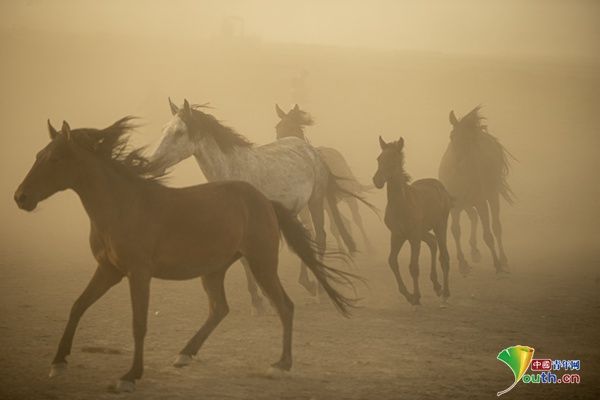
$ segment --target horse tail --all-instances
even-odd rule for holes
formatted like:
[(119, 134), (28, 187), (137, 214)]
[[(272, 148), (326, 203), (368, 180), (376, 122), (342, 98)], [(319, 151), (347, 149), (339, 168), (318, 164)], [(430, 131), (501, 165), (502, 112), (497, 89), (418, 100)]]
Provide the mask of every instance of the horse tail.
[(341, 314), (347, 317), (350, 315), (349, 309), (355, 307), (356, 299), (347, 297), (342, 294), (331, 285), (334, 283), (354, 287), (352, 278), (362, 280), (360, 277), (327, 266), (319, 260), (319, 256), (322, 255), (316, 243), (310, 239), (310, 234), (298, 219), (291, 212), (278, 202), (272, 201), (272, 204), (278, 219), (280, 229), (288, 245), (308, 267), (314, 275), (336, 307)]
[(356, 251), (356, 245), (352, 237), (345, 226), (337, 205), (339, 197), (341, 194), (357, 199), (369, 207), (374, 212), (378, 215), (378, 211), (376, 207), (361, 196), (343, 188), (339, 184), (340, 180), (345, 179), (336, 176), (326, 167), (329, 175), (328, 184), (326, 190), (326, 197), (330, 207), (332, 217), (345, 244), (350, 252), (352, 253)]

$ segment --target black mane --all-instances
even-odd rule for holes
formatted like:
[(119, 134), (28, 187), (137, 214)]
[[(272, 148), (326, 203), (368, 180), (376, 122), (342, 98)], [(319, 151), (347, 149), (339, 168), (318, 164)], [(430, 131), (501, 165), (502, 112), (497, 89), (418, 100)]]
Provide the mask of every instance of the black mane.
[(151, 162), (143, 154), (145, 147), (130, 149), (129, 142), (131, 131), (138, 126), (131, 122), (137, 118), (129, 115), (120, 119), (110, 126), (103, 129), (82, 128), (78, 129), (74, 129), (71, 133), (74, 141), (84, 148), (110, 163), (114, 167), (120, 171), (128, 175), (138, 177), (147, 181), (157, 181), (164, 177), (167, 173), (155, 174), (155, 169)]

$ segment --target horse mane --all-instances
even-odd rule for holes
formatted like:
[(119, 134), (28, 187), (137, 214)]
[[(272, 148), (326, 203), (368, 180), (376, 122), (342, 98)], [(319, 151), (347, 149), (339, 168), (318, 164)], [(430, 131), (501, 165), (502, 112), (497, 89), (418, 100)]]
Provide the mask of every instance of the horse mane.
[(120, 119), (108, 127), (103, 129), (81, 128), (72, 130), (73, 139), (78, 144), (107, 162), (122, 173), (126, 175), (143, 179), (144, 181), (157, 182), (167, 175), (167, 173), (157, 174), (153, 165), (148, 158), (143, 155), (146, 148), (145, 146), (131, 149), (129, 144), (130, 134), (138, 125), (132, 124), (136, 117), (131, 116), (127, 116)]
[(212, 115), (202, 112), (200, 108), (207, 108), (206, 104), (202, 105), (195, 105), (191, 106), (191, 121), (183, 115), (183, 110), (180, 110), (182, 119), (192, 128), (190, 133), (195, 134), (200, 130), (212, 135), (220, 149), (224, 152), (229, 152), (237, 147), (252, 147), (253, 143), (249, 141), (246, 137), (238, 133), (232, 128), (224, 125)]
[[(485, 159), (493, 164), (487, 171), (492, 175), (485, 178), (493, 182), (497, 182), (499, 191), (502, 196), (509, 204), (513, 204), (515, 196), (507, 181), (507, 177), (510, 171), (511, 165), (510, 160), (517, 160), (500, 142), (498, 138), (489, 132), (485, 117), (481, 113), (481, 104), (459, 120), (457, 124), (465, 131), (472, 133), (469, 137), (474, 141), (478, 152), (487, 152)], [(474, 153), (466, 153), (472, 156)]]

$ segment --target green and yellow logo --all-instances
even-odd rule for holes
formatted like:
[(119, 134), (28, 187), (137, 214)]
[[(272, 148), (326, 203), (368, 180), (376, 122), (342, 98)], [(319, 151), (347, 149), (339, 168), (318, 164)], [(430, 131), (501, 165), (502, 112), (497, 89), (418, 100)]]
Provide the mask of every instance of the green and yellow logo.
[(513, 384), (504, 390), (497, 392), (497, 396), (500, 396), (512, 390), (521, 379), (528, 369), (532, 360), (534, 353), (534, 348), (528, 346), (516, 345), (504, 349), (498, 354), (497, 359), (503, 362), (510, 368), (514, 375), (514, 380)]

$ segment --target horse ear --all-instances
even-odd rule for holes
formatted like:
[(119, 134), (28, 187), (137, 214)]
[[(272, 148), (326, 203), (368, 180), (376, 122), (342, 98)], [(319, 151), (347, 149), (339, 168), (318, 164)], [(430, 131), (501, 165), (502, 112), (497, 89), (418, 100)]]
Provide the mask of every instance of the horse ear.
[(295, 104), (294, 108), (292, 109), (295, 111), (299, 111), (300, 110), (298, 104)]
[(58, 136), (59, 134), (59, 133), (51, 124), (49, 118), (47, 121), (48, 129), (51, 140), (52, 140)]
[(404, 141), (403, 137), (400, 137), (397, 143), (397, 149), (400, 151), (402, 151), (404, 146)]
[(279, 118), (281, 119), (285, 118), (287, 114), (277, 105), (279, 104), (275, 104), (276, 112)]
[(387, 146), (387, 143), (383, 140), (381, 136), (379, 136), (379, 143), (382, 150)]
[(62, 129), (61, 127), (61, 132), (66, 136), (67, 140), (70, 140), (71, 138), (71, 130), (69, 124), (65, 121), (63, 119)]
[(171, 100), (169, 96), (168, 101), (169, 99), (169, 104), (171, 111), (172, 115), (176, 115), (178, 113), (179, 109)]
[(450, 111), (449, 118), (450, 122), (454, 127), (458, 122), (458, 121), (455, 115), (453, 110)]
[(183, 109), (184, 115), (189, 116), (191, 115), (191, 109), (188, 101), (186, 100), (188, 99), (184, 99)]

